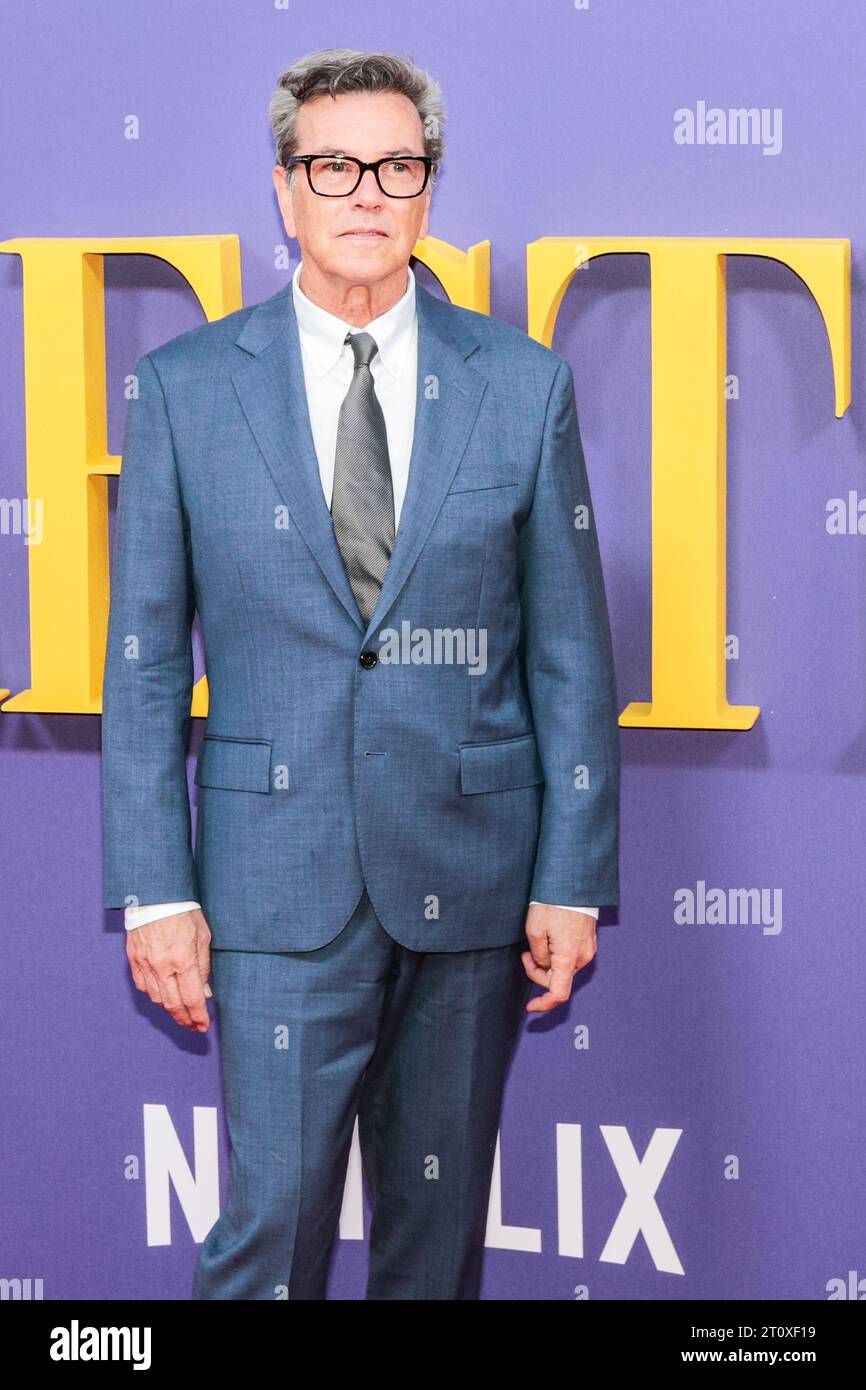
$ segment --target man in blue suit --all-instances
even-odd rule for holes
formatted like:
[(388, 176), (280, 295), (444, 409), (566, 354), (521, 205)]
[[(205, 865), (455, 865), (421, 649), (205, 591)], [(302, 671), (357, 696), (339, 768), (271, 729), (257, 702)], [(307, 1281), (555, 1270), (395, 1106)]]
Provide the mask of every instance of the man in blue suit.
[[(308, 56), (283, 73), (270, 107), (277, 154), (274, 182), (286, 228), (303, 255), (291, 284), (267, 300), (185, 333), (140, 358), (123, 447), (103, 699), (105, 906), (126, 908), (127, 952), (136, 985), (184, 1027), (206, 1032), (210, 971), (219, 1018), (231, 1168), (227, 1205), (199, 1251), (192, 1296), (201, 1299), (324, 1299), (355, 1119), (373, 1204), (368, 1299), (478, 1299), (499, 1112), (509, 1055), (524, 1013), (551, 1010), (569, 997), (574, 973), (595, 955), (597, 905), (618, 902), (619, 741), (612, 648), (599, 550), (568, 362), (507, 324), (443, 302), (414, 281), (410, 253), (427, 230), (432, 183), (443, 154), (439, 87), (408, 60), (336, 48)], [(194, 848), (185, 764), (193, 673), (190, 628), (199, 611), (211, 702), (194, 775), (199, 790)]]

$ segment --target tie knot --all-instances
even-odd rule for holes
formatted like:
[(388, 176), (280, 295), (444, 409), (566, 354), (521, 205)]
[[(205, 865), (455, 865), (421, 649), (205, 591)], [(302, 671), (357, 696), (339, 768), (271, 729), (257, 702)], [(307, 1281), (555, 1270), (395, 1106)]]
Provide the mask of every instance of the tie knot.
[(369, 333), (363, 332), (353, 333), (348, 333), (345, 339), (351, 346), (355, 361), (355, 368), (363, 366), (369, 366), (378, 349), (376, 341)]

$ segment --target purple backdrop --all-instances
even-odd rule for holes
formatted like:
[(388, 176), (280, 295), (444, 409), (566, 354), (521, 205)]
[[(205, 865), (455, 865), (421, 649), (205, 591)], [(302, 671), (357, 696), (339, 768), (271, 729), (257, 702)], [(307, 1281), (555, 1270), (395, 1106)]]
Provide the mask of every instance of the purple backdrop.
[[(864, 491), (862, 349), (866, 320), (862, 279), (866, 210), (862, 84), (866, 39), (857, 0), (838, 0), (829, 17), (812, 3), (602, 3), (440, 0), (432, 9), (383, 0), (363, 11), (347, 0), (193, 4), (44, 1), (6, 15), (7, 60), (0, 90), (0, 237), (238, 232), (246, 304), (269, 296), (292, 274), (273, 265), (285, 237), (273, 197), (267, 103), (280, 68), (312, 49), (339, 44), (409, 53), (442, 82), (450, 122), (430, 231), (460, 247), (492, 239), (492, 314), (526, 329), (525, 243), (544, 235), (630, 234), (851, 237), (853, 248), (854, 405), (834, 419), (829, 351), (817, 308), (795, 275), (767, 260), (730, 258), (728, 370), (739, 377), (740, 399), (729, 402), (728, 631), (740, 637), (740, 658), (728, 665), (729, 699), (763, 707), (749, 733), (623, 730), (622, 905), (602, 914), (598, 959), (579, 976), (571, 1005), (526, 1025), (509, 1079), (502, 1125), (502, 1247), (487, 1251), (485, 1298), (559, 1299), (828, 1298), (828, 1281), (865, 1271), (863, 993), (864, 538), (826, 533), (827, 499)], [(228, 1179), (216, 1036), (191, 1036), (133, 989), (118, 914), (101, 909), (99, 719), (7, 714), (0, 719), (5, 817), (2, 838), (2, 1221), (0, 1279), (42, 1278), (45, 1298), (187, 1298), (197, 1248), (183, 1202), (170, 1194), (170, 1243), (147, 1243), (160, 1188), (146, 1192), (145, 1106), (164, 1107), (192, 1166), (194, 1107), (219, 1111), (220, 1186)], [(602, 543), (622, 703), (650, 698), (649, 273), (645, 257), (612, 257), (576, 277), (561, 311), (555, 346), (570, 358)], [(172, 270), (146, 258), (107, 259), (109, 447), (119, 451), (125, 406), (121, 381), (139, 355), (203, 319), (191, 291)], [(0, 496), (25, 496), (20, 259), (0, 255)], [(681, 146), (674, 141), (674, 110), (698, 104), (782, 109), (783, 146), (770, 157), (754, 146)], [(656, 1235), (602, 1255), (624, 1199), (621, 1151), (643, 1156), (656, 1131), (680, 1131), (657, 1191)], [(29, 687), (27, 549), (21, 535), (0, 533), (0, 685)], [(725, 889), (757, 887), (782, 893), (782, 927), (675, 925), (675, 892), (704, 883)], [(362, 1297), (367, 1243), (343, 1238), (335, 1251), (331, 1297)], [(683, 1273), (659, 1268), (667, 1234)], [(585, 1254), (567, 1252), (582, 1208)], [(141, 139), (123, 139), (127, 114), (140, 116)]]

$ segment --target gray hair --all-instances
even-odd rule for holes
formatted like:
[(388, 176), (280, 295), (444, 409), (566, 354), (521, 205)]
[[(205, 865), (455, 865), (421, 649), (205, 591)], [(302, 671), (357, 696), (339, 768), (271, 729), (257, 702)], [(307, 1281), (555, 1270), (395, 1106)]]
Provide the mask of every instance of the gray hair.
[[(443, 130), (445, 115), (439, 84), (410, 60), (390, 53), (380, 53), (342, 48), (332, 48), (311, 53), (295, 62), (281, 74), (269, 105), (269, 117), (275, 143), (277, 163), (285, 167), (286, 161), (298, 152), (297, 119), (299, 109), (304, 102), (320, 95), (336, 96), (348, 92), (394, 92), (406, 96), (416, 108), (422, 125), (425, 154), (433, 160), (429, 186), (431, 191), (444, 153)], [(293, 186), (295, 169), (289, 170), (289, 187)]]

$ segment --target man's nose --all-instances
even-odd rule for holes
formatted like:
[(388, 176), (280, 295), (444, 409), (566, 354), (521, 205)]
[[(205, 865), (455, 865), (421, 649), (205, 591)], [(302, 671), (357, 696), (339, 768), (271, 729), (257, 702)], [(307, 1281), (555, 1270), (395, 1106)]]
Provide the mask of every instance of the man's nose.
[(383, 196), (376, 179), (374, 170), (366, 169), (363, 174), (353, 196), (358, 200), (366, 202), (379, 202)]

